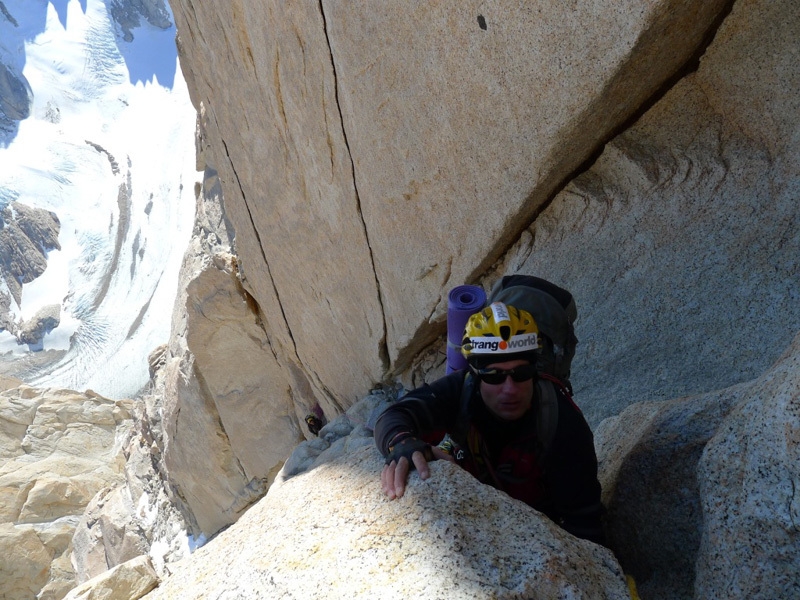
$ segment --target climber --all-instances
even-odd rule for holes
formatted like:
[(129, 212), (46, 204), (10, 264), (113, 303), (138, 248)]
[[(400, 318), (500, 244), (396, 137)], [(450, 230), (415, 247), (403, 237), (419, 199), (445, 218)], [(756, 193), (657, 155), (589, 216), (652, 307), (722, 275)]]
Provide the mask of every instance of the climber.
[[(385, 411), (377, 420), (374, 431), (376, 445), (387, 461), (381, 475), (383, 492), (392, 500), (404, 495), (409, 471), (416, 469), (423, 480), (430, 477), (429, 461), (443, 458), (455, 461), (480, 481), (495, 487), (541, 511), (567, 531), (579, 537), (602, 543), (600, 488), (592, 432), (565, 385), (551, 374), (537, 371), (537, 361), (548, 344), (530, 313), (498, 301), (470, 318), (466, 325), (461, 349), (469, 366), (412, 391)], [(443, 443), (435, 445), (446, 434)]]

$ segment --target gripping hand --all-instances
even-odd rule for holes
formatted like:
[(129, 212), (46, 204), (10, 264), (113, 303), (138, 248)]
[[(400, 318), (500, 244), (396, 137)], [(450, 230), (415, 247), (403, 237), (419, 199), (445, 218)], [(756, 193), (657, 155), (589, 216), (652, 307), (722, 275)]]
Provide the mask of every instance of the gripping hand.
[(427, 462), (435, 460), (431, 446), (423, 441), (413, 437), (407, 437), (389, 447), (389, 451), (385, 460), (385, 464), (388, 465), (393, 461), (397, 462), (404, 457), (409, 461), (410, 469), (414, 470), (415, 466), (412, 457), (415, 452), (420, 451)]

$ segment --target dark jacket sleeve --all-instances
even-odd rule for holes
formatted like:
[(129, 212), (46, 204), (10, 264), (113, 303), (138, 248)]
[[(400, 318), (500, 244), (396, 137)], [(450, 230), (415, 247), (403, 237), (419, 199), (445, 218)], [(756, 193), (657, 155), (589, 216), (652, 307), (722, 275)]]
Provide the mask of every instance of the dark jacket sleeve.
[(568, 398), (559, 393), (559, 416), (558, 427), (547, 463), (547, 476), (550, 481), (555, 513), (553, 517), (564, 529), (579, 537), (603, 544), (604, 538), (601, 523), (603, 508), (601, 502), (601, 487), (597, 477), (597, 461), (591, 429), (580, 411)]
[(400, 433), (408, 432), (415, 437), (421, 437), (427, 433), (439, 430), (447, 430), (453, 426), (457, 417), (459, 403), (464, 377), (464, 371), (457, 371), (432, 383), (413, 390), (388, 408), (379, 416), (374, 429), (374, 435), (377, 448), (385, 457), (388, 452), (388, 446), (392, 439)]

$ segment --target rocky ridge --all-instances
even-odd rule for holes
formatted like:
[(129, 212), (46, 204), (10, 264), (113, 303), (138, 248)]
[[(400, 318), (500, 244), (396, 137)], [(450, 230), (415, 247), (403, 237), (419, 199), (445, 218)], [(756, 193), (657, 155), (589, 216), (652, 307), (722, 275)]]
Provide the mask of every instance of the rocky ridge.
[(82, 393), (63, 390), (39, 390), (22, 385), (19, 381), (4, 379), (0, 400), (0, 551), (4, 558), (0, 567), (0, 595), (6, 598), (61, 598), (75, 585), (76, 577), (70, 558), (73, 549), (72, 538), (82, 514), (96, 493), (121, 481), (126, 461), (123, 452), (124, 441), (133, 429), (132, 400), (108, 400), (90, 392)]
[[(30, 207), (18, 202), (12, 202), (0, 211), (0, 282), (17, 304), (21, 304), (22, 285), (32, 281), (45, 271), (47, 264), (46, 254), (49, 250), (60, 249), (58, 238), (60, 223), (56, 214), (50, 211)], [(0, 314), (0, 324), (10, 325), (8, 313)], [(8, 305), (9, 301), (6, 297), (2, 305)]]
[(0, 211), (0, 331), (7, 331), (14, 336), (19, 344), (27, 344), (32, 350), (41, 349), (44, 336), (59, 325), (61, 308), (58, 304), (42, 307), (32, 318), (23, 321), (14, 318), (12, 300), (17, 307), (21, 304), (23, 284), (33, 281), (47, 269), (47, 252), (54, 249), (61, 250), (58, 238), (60, 223), (56, 214), (51, 211), (29, 207), (18, 202), (12, 202)]
[[(768, 598), (797, 596), (798, 520), (798, 279), (798, 76), (793, 57), (800, 16), (793, 2), (740, 1), (692, 6), (671, 2), (649, 2), (637, 13), (620, 4), (604, 4), (591, 24), (565, 6), (542, 4), (536, 19), (517, 3), (501, 3), (493, 13), (468, 3), (410, 15), (330, 3), (174, 3), (185, 69), (199, 109), (199, 160), (220, 167), (205, 183), (223, 210), (199, 225), (184, 267), (188, 293), (179, 299), (171, 342), (154, 360), (155, 384), (140, 422), (134, 472), (111, 494), (98, 496), (82, 555), (111, 557), (104, 567), (149, 562), (164, 582), (152, 597), (259, 594), (352, 595), (374, 591), (363, 572), (434, 598), (443, 586), (456, 597), (513, 594), (495, 577), (503, 565), (526, 563), (531, 580), (539, 581), (537, 560), (559, 565), (550, 591), (589, 598), (623, 594), (621, 571), (635, 574), (643, 598)], [(508, 499), (442, 464), (429, 482), (412, 481), (413, 492), (399, 504), (380, 498), (368, 418), (357, 399), (377, 383), (410, 385), (443, 372), (442, 303), (450, 283), (476, 280), (488, 287), (503, 273), (542, 274), (573, 290), (578, 300), (580, 345), (574, 367), (577, 399), (595, 427), (611, 544), (621, 565), (599, 548), (564, 540), (561, 532), (525, 510), (525, 526), (536, 528), (536, 549), (525, 543), (507, 556), (486, 513), (453, 502), (455, 487), (512, 517)], [(467, 535), (455, 525), (466, 517), (491, 565), (456, 549), (430, 589), (415, 587), (442, 530), (447, 553)], [(174, 563), (188, 543), (182, 523), (194, 537), (219, 535), (186, 561)], [(318, 411), (329, 422), (315, 438), (302, 424), (303, 415)], [(510, 50), (521, 38), (550, 53), (539, 57)], [(143, 519), (167, 505), (180, 509), (180, 519)], [(598, 37), (615, 46), (599, 58), (586, 54)], [(386, 524), (414, 553), (401, 553)], [(134, 498), (139, 515), (105, 507), (124, 507)], [(91, 534), (93, 524), (105, 520), (109, 534)], [(331, 506), (326, 489), (350, 500)], [(515, 137), (520, 121), (539, 128)], [(275, 473), (301, 436), (309, 437)], [(232, 260), (229, 231), (235, 231), (237, 259)], [(454, 64), (465, 48), (472, 61)], [(545, 24), (555, 33), (539, 44)], [(614, 113), (621, 93), (628, 109)], [(573, 558), (590, 571), (576, 574)]]
[(446, 462), (434, 463), (429, 481), (413, 478), (406, 495), (396, 503), (385, 499), (377, 483), (382, 462), (374, 447), (367, 446), (324, 464), (271, 489), (267, 497), (245, 514), (236, 524), (202, 548), (146, 598), (150, 599), (192, 597), (200, 590), (205, 597), (390, 598), (400, 596), (418, 598), (521, 598), (542, 599), (558, 597), (624, 599), (629, 597), (622, 572), (609, 550), (566, 534), (552, 522), (518, 501), (479, 483), (461, 469)]
[[(552, 598), (566, 593), (578, 598), (629, 598), (623, 573), (635, 576), (641, 598), (793, 598), (800, 584), (794, 566), (800, 555), (797, 502), (793, 484), (800, 476), (798, 453), (800, 370), (800, 335), (785, 355), (759, 379), (712, 393), (668, 401), (635, 404), (597, 428), (596, 437), (608, 540), (615, 553), (568, 535), (538, 512), (475, 480), (450, 463), (433, 463), (433, 476), (425, 482), (412, 475), (406, 496), (394, 502), (382, 496), (378, 480), (382, 463), (370, 433), (375, 416), (397, 398), (396, 390), (375, 390), (294, 450), (269, 492), (235, 523), (186, 560), (171, 565), (160, 586), (146, 598), (217, 597), (255, 598), (288, 595), (309, 598), (392, 597), (400, 592), (420, 598)], [(759, 434), (741, 431), (757, 412)], [(112, 573), (95, 580), (100, 589), (107, 589)], [(747, 449), (731, 448), (747, 438)], [(743, 456), (742, 462), (730, 460), (731, 452)], [(93, 588), (88, 581), (82, 593)]]

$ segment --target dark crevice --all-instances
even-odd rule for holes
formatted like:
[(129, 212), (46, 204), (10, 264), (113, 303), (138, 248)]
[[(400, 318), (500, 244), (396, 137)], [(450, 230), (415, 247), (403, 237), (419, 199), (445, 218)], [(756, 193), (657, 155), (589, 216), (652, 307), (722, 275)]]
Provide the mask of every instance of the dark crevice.
[[(611, 130), (592, 155), (575, 170), (559, 188), (559, 191), (563, 190), (567, 183), (581, 174), (589, 170), (605, 149), (606, 145), (621, 134), (634, 126), (636, 122), (656, 105), (664, 96), (682, 80), (698, 70), (700, 61), (713, 41), (720, 27), (730, 14), (736, 1), (730, 0), (720, 12), (704, 34), (696, 50), (681, 67), (679, 67), (673, 75), (666, 79), (658, 89), (646, 99), (632, 115), (615, 128)], [(548, 201), (548, 205), (552, 201), (554, 195)], [(543, 210), (544, 206), (538, 212)]]
[(560, 180), (549, 195), (533, 212), (525, 225), (508, 237), (513, 243), (505, 247), (497, 249), (470, 274), (469, 281), (476, 281), (493, 264), (502, 257), (519, 238), (523, 231), (532, 225), (569, 183), (590, 169), (605, 150), (607, 144), (632, 127), (648, 112), (673, 88), (682, 80), (697, 71), (702, 58), (715, 38), (720, 27), (733, 10), (736, 0), (729, 0), (705, 31), (694, 53), (643, 102), (636, 111), (618, 125), (610, 130), (593, 151), (583, 162)]
[(152, 289), (150, 296), (147, 301), (140, 310), (137, 316), (132, 323), (128, 331), (125, 339), (130, 340), (141, 325), (145, 315), (147, 312), (160, 283), (161, 274)]
[(388, 336), (382, 291), (375, 264), (374, 256), (367, 226), (363, 215), (355, 170), (354, 160), (351, 152), (344, 120), (341, 109), (341, 105), (339, 101), (338, 78), (330, 40), (328, 33), (327, 21), (322, 0), (319, 0), (319, 8), (322, 19), (324, 32), (329, 52), (334, 81), (334, 91), (337, 110), (340, 118), (343, 139), (350, 161), (353, 184), (358, 214), (363, 228), (373, 272), (381, 311), (383, 327), (383, 337), (379, 351), (379, 357), (383, 366), (384, 372), (388, 371), (389, 365)]
[[(234, 254), (231, 259), (231, 271), (234, 284), (236, 289), (244, 299), (248, 309), (253, 316), (259, 329), (264, 332), (264, 338), (269, 349), (276, 363), (280, 363), (277, 352), (272, 343), (266, 326), (262, 317), (262, 313), (257, 301), (245, 288), (242, 282), (244, 275), (240, 270), (238, 258)], [(261, 345), (261, 339), (252, 338), (257, 345)], [(223, 218), (227, 221), (227, 215), (223, 214)]]

